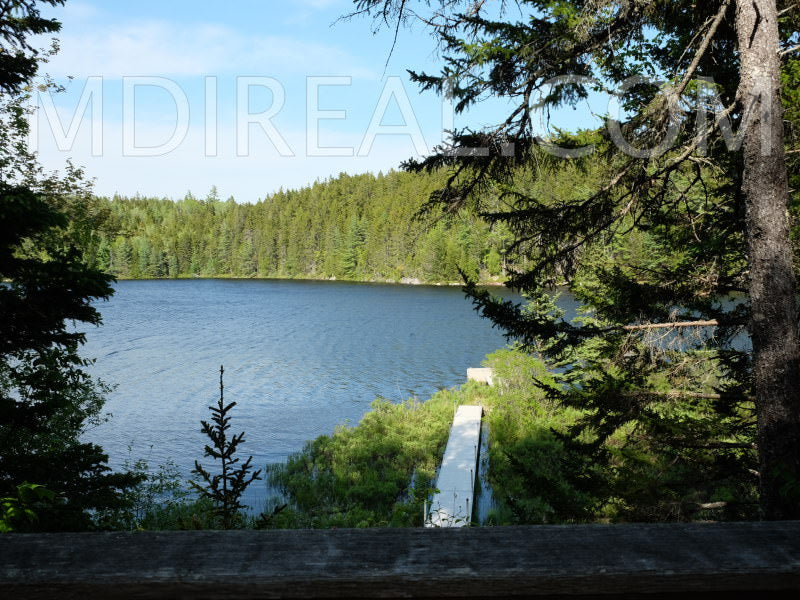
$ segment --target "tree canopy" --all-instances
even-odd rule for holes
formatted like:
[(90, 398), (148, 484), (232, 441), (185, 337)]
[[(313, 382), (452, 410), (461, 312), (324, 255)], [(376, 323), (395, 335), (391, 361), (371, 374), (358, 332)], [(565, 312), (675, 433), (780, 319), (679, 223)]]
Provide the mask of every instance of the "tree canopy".
[[(80, 234), (90, 223), (83, 216), (93, 200), (80, 170), (69, 167), (64, 176), (46, 174), (26, 147), (27, 121), (24, 105), (25, 89), (38, 68), (38, 53), (27, 44), (27, 35), (58, 31), (58, 22), (41, 18), (35, 2), (4, 2), (0, 7), (0, 96), (0, 281), (0, 427), (0, 496), (12, 496), (25, 481), (45, 488), (58, 495), (29, 526), (44, 529), (82, 529), (100, 524), (104, 516), (124, 504), (123, 491), (138, 480), (137, 475), (111, 473), (101, 447), (79, 441), (86, 426), (100, 420), (106, 388), (85, 373), (86, 362), (77, 352), (85, 337), (72, 324), (99, 325), (101, 316), (92, 302), (112, 295), (112, 277), (87, 265), (78, 247)], [(45, 0), (45, 4), (62, 4), (61, 0)]]
[(281, 190), (252, 205), (215, 199), (211, 193), (200, 199), (189, 193), (180, 201), (143, 197), (99, 199), (96, 205), (105, 218), (83, 245), (87, 261), (121, 278), (150, 278), (199, 276), (222, 277), (296, 277), (394, 281), (403, 279), (436, 282), (459, 281), (459, 268), (484, 281), (503, 277), (502, 253), (510, 235), (501, 227), (493, 227), (469, 211), (445, 217), (436, 227), (426, 230), (424, 224), (413, 219), (426, 197), (444, 181), (441, 176), (390, 171), (385, 174), (341, 175), (297, 190)]
[(56, 6), (64, 4), (65, 0), (12, 0), (0, 4), (0, 92), (14, 94), (30, 83), (38, 71), (41, 55), (40, 51), (29, 43), (30, 35), (36, 35), (54, 33), (60, 30), (60, 24), (56, 19), (42, 17), (39, 7), (43, 5)]
[[(410, 170), (449, 170), (449, 180), (431, 196), (429, 206), (455, 210), (471, 204), (489, 223), (506, 225), (515, 237), (511, 252), (531, 259), (530, 267), (512, 274), (510, 284), (531, 296), (530, 307), (513, 306), (471, 286), (467, 288), (478, 309), (518, 340), (564, 370), (560, 384), (548, 386), (550, 396), (587, 411), (568, 441), (588, 458), (581, 476), (586, 487), (596, 485), (590, 464), (615, 467), (617, 487), (603, 491), (608, 495), (645, 490), (644, 473), (675, 472), (667, 466), (677, 464), (688, 474), (675, 480), (654, 477), (650, 496), (693, 498), (692, 506), (714, 505), (733, 514), (796, 519), (800, 514), (800, 373), (795, 275), (797, 248), (791, 243), (786, 158), (795, 179), (797, 124), (794, 104), (800, 11), (796, 2), (715, 0), (711, 2), (622, 0), (519, 0), (515, 2), (461, 1), (356, 0), (353, 15), (366, 14), (395, 28), (405, 23), (429, 29), (439, 44), (443, 64), (439, 73), (411, 72), (422, 88), (453, 96), (458, 112), (491, 95), (508, 99), (511, 107), (495, 127), (454, 131), (451, 143), (424, 160), (405, 163)], [(542, 133), (535, 128), (537, 110), (576, 104), (593, 92), (618, 95), (624, 115), (605, 115), (605, 126), (594, 132)], [(542, 292), (565, 277), (586, 308), (579, 322), (565, 322)], [(553, 195), (534, 183), (552, 170), (596, 168), (599, 163), (605, 174)], [(758, 489), (762, 513), (752, 512), (751, 489)], [(629, 252), (592, 252), (612, 242)], [(615, 435), (631, 432), (623, 448), (615, 447)], [(791, 124), (784, 133), (782, 98)], [(499, 210), (484, 203), (491, 196), (499, 198)], [(532, 177), (519, 177), (523, 165)], [(794, 190), (792, 211), (800, 199)]]

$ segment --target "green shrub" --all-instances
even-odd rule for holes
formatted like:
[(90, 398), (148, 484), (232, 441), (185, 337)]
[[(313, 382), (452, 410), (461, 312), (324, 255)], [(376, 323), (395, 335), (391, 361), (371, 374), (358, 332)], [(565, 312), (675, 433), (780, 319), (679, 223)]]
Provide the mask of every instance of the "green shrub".
[(423, 404), (414, 399), (396, 405), (384, 399), (377, 399), (357, 427), (342, 425), (330, 436), (321, 436), (307, 444), (303, 450), (290, 456), (286, 463), (268, 466), (269, 482), (284, 493), (290, 506), (270, 520), (270, 527), (353, 527), (422, 525), (423, 501), (428, 497), (447, 437), (453, 414), (453, 399), (460, 399), (456, 392), (442, 391)]

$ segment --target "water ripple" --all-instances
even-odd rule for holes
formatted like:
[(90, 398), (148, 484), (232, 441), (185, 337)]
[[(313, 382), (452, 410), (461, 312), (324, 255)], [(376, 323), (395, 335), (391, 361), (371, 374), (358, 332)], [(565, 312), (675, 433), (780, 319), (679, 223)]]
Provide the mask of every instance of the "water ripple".
[(502, 335), (474, 313), (460, 290), (448, 287), (353, 284), (334, 282), (190, 280), (119, 282), (113, 299), (99, 305), (105, 324), (88, 332), (84, 355), (99, 358), (92, 373), (117, 386), (105, 407), (115, 417), (85, 435), (103, 446), (115, 467), (128, 458), (147, 457), (153, 465), (173, 459), (187, 476), (205, 444), (198, 421), (208, 418), (207, 406), (217, 400), (219, 364), (225, 364), (226, 399), (239, 403), (233, 414), (232, 429), (248, 432), (242, 449), (259, 467), (302, 448), (306, 440), (332, 431), (338, 423), (359, 421), (377, 395), (398, 401), (414, 396), (424, 399), (437, 390), (462, 383), (467, 367), (479, 365), (486, 354), (506, 344)]

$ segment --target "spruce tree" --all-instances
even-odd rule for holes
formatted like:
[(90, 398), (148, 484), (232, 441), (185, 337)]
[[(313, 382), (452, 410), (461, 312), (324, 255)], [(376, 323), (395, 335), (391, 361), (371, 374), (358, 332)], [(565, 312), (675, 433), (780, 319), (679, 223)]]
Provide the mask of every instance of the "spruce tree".
[(234, 456), (240, 443), (244, 441), (244, 431), (229, 438), (227, 433), (230, 428), (230, 418), (228, 414), (237, 402), (225, 404), (223, 379), (224, 369), (221, 365), (219, 381), (219, 398), (216, 406), (209, 406), (212, 416), (213, 425), (206, 421), (201, 421), (202, 431), (212, 443), (204, 447), (204, 456), (219, 461), (220, 473), (212, 475), (197, 460), (192, 472), (200, 477), (203, 482), (190, 481), (190, 485), (204, 497), (212, 501), (215, 507), (215, 514), (220, 518), (223, 529), (232, 529), (240, 521), (240, 511), (247, 507), (241, 503), (242, 495), (248, 486), (255, 480), (261, 479), (259, 469), (251, 473), (252, 455), (238, 467), (239, 458)]
[[(594, 464), (614, 465), (614, 443), (624, 431), (649, 432), (641, 441), (668, 463), (672, 456), (687, 466), (680, 498), (696, 497), (696, 506), (737, 506), (735, 517), (750, 500), (745, 481), (760, 489), (761, 514), (769, 519), (800, 518), (800, 346), (794, 265), (798, 260), (789, 233), (797, 202), (790, 207), (786, 165), (787, 149), (780, 100), (781, 89), (796, 71), (800, 12), (794, 0), (715, 0), (703, 3), (669, 0), (519, 0), (511, 3), (476, 1), (355, 0), (355, 14), (368, 14), (396, 29), (405, 21), (429, 28), (440, 44), (444, 66), (438, 74), (411, 73), (420, 86), (452, 97), (458, 113), (492, 95), (511, 103), (497, 125), (483, 130), (461, 129), (431, 157), (404, 165), (411, 170), (449, 170), (449, 182), (432, 196), (430, 206), (455, 211), (469, 204), (493, 223), (505, 223), (515, 237), (508, 254), (530, 267), (514, 271), (509, 284), (536, 300), (525, 310), (471, 286), (467, 288), (478, 309), (515, 338), (567, 370), (563, 384), (549, 391), (563, 402), (583, 407), (587, 416), (572, 440)], [(605, 115), (605, 126), (595, 132), (552, 133), (544, 137), (535, 129), (537, 110), (577, 104), (594, 92), (619, 92), (623, 115)], [(543, 295), (548, 286), (566, 281), (588, 311), (582, 322), (566, 322)], [(573, 188), (556, 195), (534, 184), (553, 170), (578, 170)], [(645, 237), (652, 252), (631, 262), (613, 253), (598, 261), (598, 246), (629, 250), (636, 235)], [(597, 184), (580, 176), (600, 163), (606, 172)], [(498, 195), (504, 207), (499, 210), (484, 204), (488, 193)], [(740, 334), (749, 337), (750, 349), (736, 342)], [(533, 174), (533, 182), (520, 179), (521, 168)], [(654, 342), (666, 330), (669, 346)], [(749, 464), (755, 446), (758, 462)]]

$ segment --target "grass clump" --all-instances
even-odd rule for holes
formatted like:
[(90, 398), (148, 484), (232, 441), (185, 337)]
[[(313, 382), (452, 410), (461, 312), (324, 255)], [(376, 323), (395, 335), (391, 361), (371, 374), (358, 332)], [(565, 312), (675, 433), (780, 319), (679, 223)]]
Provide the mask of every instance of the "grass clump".
[(576, 478), (585, 476), (585, 471), (578, 462), (582, 459), (571, 452), (561, 436), (582, 415), (579, 411), (553, 403), (533, 381), (552, 384), (553, 379), (541, 361), (527, 353), (507, 348), (488, 355), (485, 364), (494, 369), (496, 385), (484, 391), (483, 400), (489, 432), (489, 462), (488, 477), (496, 506), (490, 518), (491, 523), (500, 525), (582, 521), (593, 519), (596, 502), (592, 496), (581, 491)]
[(439, 391), (426, 401), (411, 400), (398, 404), (379, 398), (357, 426), (342, 425), (332, 435), (317, 437), (285, 462), (267, 467), (268, 480), (284, 497), (274, 504), (288, 506), (270, 518), (265, 526), (278, 528), (321, 527), (422, 526), (424, 503), (434, 491), (436, 470), (441, 461), (456, 406), (463, 404), (483, 405), (490, 432), (488, 477), (496, 505), (488, 521), (495, 524), (557, 522), (575, 519), (573, 515), (588, 511), (592, 500), (580, 494), (570, 483), (569, 454), (557, 434), (575, 421), (578, 411), (555, 406), (532, 381), (548, 377), (542, 363), (532, 356), (513, 349), (503, 349), (488, 356), (485, 364), (495, 369), (498, 384), (492, 387), (472, 382), (453, 389)]
[(341, 425), (329, 436), (321, 436), (307, 443), (303, 450), (290, 456), (286, 463), (268, 466), (268, 481), (283, 493), (288, 503), (288, 507), (269, 520), (269, 527), (337, 527), (414, 526), (422, 524), (423, 503), (434, 483), (435, 473), (444, 448), (453, 414), (454, 399), (457, 403), (463, 398), (455, 391), (440, 391), (425, 403), (413, 399), (397, 404), (379, 398), (357, 426)]

